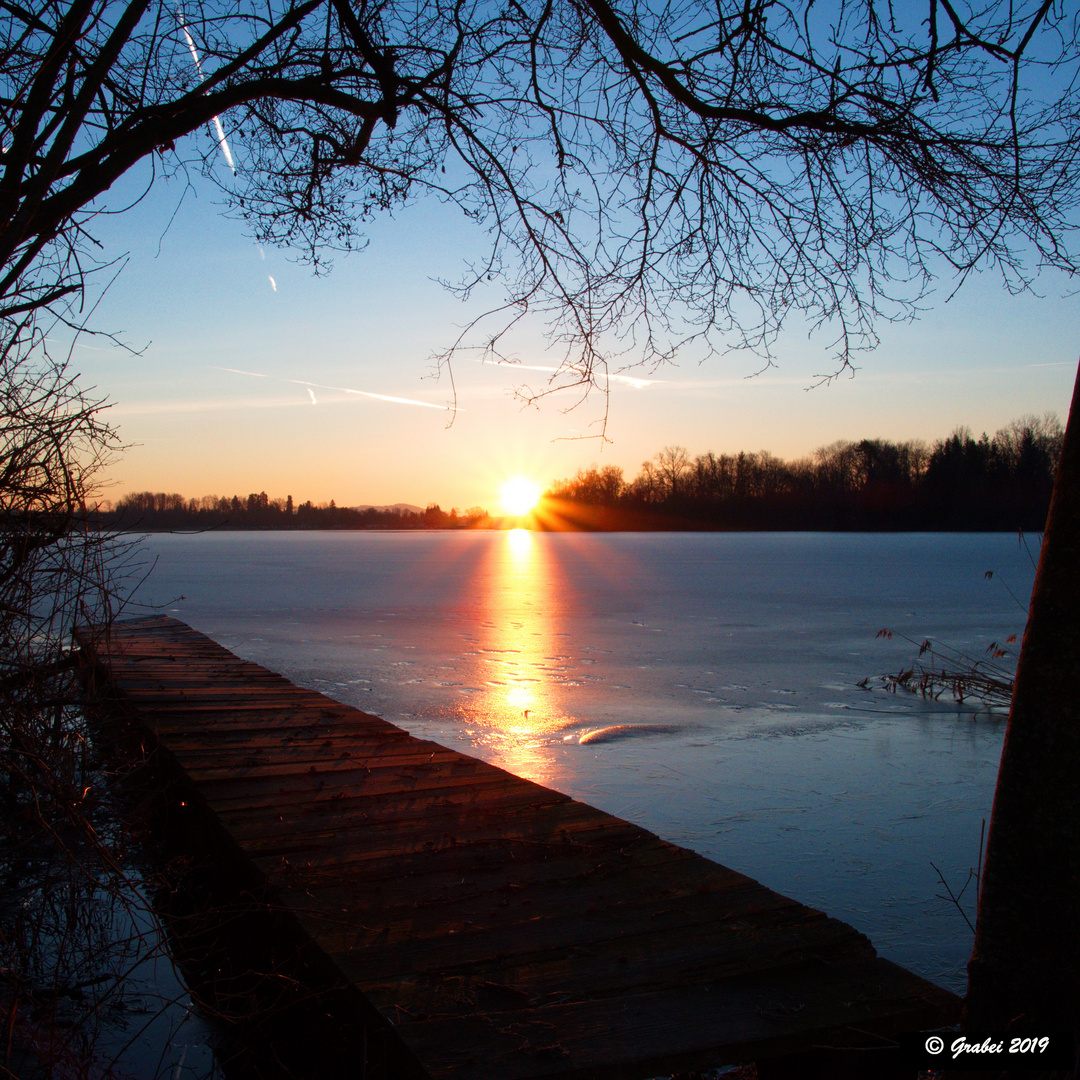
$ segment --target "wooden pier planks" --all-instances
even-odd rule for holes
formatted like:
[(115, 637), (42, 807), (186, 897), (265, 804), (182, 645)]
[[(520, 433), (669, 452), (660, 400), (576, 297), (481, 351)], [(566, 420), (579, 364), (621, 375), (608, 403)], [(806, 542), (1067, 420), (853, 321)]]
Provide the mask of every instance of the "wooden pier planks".
[(955, 1020), (957, 998), (877, 956), (869, 941), (854, 929), (614, 816), (399, 729), (242, 660), (179, 621), (157, 617), (118, 624), (96, 654), (125, 706), (184, 770), (224, 828), (316, 944), (382, 1014), (434, 1080), (513, 1080), (531, 1077), (630, 1077), (798, 1052), (852, 1028), (891, 1034)]

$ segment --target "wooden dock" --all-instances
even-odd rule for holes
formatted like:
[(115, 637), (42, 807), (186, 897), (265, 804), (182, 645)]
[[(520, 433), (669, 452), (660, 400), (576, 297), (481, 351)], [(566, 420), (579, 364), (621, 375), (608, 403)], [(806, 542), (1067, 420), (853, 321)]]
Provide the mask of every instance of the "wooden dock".
[(877, 956), (870, 942), (853, 928), (614, 816), (435, 743), (415, 738), (385, 721), (307, 690), (233, 654), (175, 619), (155, 617), (116, 624), (107, 642), (86, 648), (105, 672), (126, 714), (150, 732), (161, 753), (186, 774), (203, 802), (307, 935), (386, 1021), (432, 1080), (517, 1080), (521, 1078), (646, 1078), (682, 1070), (802, 1054), (817, 1046), (884, 1045), (883, 1037), (956, 1021), (960, 1003), (954, 996)]

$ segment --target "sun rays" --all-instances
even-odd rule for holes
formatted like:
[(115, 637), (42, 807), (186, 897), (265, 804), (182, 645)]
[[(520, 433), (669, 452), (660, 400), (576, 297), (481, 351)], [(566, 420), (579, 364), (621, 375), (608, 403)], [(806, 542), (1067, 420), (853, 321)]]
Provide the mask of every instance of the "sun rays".
[(529, 514), (535, 509), (541, 498), (542, 490), (539, 484), (529, 478), (519, 475), (508, 479), (500, 486), (499, 497), (501, 507), (506, 514), (517, 517), (522, 517)]

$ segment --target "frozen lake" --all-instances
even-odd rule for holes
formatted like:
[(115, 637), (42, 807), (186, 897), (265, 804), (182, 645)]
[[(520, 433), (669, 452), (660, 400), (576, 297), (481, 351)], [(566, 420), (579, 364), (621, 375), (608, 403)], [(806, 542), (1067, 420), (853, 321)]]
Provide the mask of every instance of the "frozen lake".
[(1014, 534), (704, 534), (342, 533), (271, 532), (152, 536), (145, 545), (157, 564), (136, 596), (213, 637), (238, 654), (394, 723), (618, 814), (857, 926), (888, 957), (952, 989), (962, 992), (972, 934), (944, 892), (934, 864), (957, 890), (977, 861), (981, 822), (989, 816), (1004, 724), (1002, 716), (857, 687), (865, 676), (899, 670), (926, 637), (980, 658), (989, 643), (1023, 631), (1027, 597), (1035, 569)]

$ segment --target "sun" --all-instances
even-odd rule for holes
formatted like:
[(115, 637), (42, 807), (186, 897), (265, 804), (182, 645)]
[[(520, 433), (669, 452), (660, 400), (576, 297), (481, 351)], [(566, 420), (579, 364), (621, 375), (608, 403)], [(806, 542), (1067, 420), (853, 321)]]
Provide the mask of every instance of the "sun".
[(518, 476), (507, 480), (500, 488), (500, 501), (504, 510), (508, 514), (516, 516), (523, 516), (531, 512), (536, 506), (540, 499), (542, 493), (539, 485), (530, 479)]

